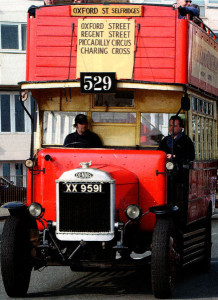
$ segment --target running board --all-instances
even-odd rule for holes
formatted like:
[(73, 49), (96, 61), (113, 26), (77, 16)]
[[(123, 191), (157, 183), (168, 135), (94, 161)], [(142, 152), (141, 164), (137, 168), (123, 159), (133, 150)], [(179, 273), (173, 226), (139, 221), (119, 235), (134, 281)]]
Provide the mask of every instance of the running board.
[(183, 245), (182, 262), (182, 266), (185, 267), (189, 265), (200, 261), (204, 259), (205, 255), (205, 250), (206, 232), (206, 228), (201, 228), (201, 229), (186, 233), (183, 234)]

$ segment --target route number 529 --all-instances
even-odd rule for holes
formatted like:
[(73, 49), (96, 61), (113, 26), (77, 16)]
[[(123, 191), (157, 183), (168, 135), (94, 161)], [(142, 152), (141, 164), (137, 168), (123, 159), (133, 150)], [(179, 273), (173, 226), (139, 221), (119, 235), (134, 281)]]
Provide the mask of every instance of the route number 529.
[(116, 84), (115, 73), (111, 72), (105, 73), (97, 73), (99, 72), (93, 73), (95, 72), (89, 73), (81, 72), (80, 75), (81, 89), (81, 93), (115, 93), (116, 91)]

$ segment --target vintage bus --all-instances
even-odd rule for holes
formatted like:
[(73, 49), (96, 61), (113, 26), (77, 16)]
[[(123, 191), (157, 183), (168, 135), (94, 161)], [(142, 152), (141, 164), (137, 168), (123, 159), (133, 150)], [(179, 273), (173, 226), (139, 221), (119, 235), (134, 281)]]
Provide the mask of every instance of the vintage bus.
[[(31, 153), (25, 164), (28, 168), (27, 204), (16, 202), (3, 205), (11, 212), (3, 228), (1, 250), (1, 260), (2, 276), (6, 292), (10, 297), (22, 297), (27, 293), (31, 272), (52, 265), (67, 265), (72, 271), (135, 268), (150, 268), (153, 293), (156, 298), (171, 297), (178, 268), (198, 263), (204, 272), (210, 268), (211, 246), (211, 217), (215, 208), (217, 165), (217, 143), (218, 47), (214, 33), (197, 19), (179, 19), (177, 10), (168, 5), (150, 5), (130, 3), (88, 3), (74, 4), (70, 1), (54, 6), (45, 6), (37, 8), (28, 14), (27, 55), (26, 81), (21, 83), (20, 101), (26, 111), (24, 99), (30, 91), (37, 104), (38, 116), (36, 133), (32, 130)], [(185, 124), (185, 134), (191, 138), (195, 147), (195, 161), (183, 161), (179, 168), (173, 150), (171, 159), (167, 160), (166, 153), (157, 149), (162, 137), (168, 135), (168, 123), (171, 115), (180, 115)], [(85, 148), (83, 144), (63, 146), (65, 137), (74, 130), (75, 117), (80, 113), (87, 115), (90, 130), (99, 135), (104, 148)], [(34, 125), (34, 115), (27, 111)]]

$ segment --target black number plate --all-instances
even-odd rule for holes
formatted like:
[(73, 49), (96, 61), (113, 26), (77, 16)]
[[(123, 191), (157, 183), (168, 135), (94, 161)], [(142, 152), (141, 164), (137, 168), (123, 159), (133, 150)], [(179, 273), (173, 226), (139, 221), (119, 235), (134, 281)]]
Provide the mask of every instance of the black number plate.
[(105, 72), (99, 73), (98, 72), (94, 73), (86, 73), (82, 72), (80, 73), (81, 93), (115, 93), (116, 91), (116, 81), (115, 74), (114, 72), (110, 72), (106, 73)]
[(83, 183), (85, 184), (79, 183), (62, 183), (62, 187), (64, 192), (67, 193), (104, 193), (104, 185), (101, 183)]

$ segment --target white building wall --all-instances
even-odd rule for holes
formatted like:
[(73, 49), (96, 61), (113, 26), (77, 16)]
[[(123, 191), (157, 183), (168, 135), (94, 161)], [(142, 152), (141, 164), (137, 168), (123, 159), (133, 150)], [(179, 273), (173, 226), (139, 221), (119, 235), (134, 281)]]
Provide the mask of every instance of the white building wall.
[[(23, 53), (16, 51), (7, 50), (3, 50), (0, 54), (0, 85), (16, 85), (20, 81), (25, 81), (26, 71), (26, 54), (24, 51)], [(14, 22), (18, 23), (20, 22), (27, 23), (27, 14), (28, 8), (32, 5), (40, 6), (44, 4), (42, 0), (38, 1), (24, 0), (0, 0), (0, 22)]]
[(15, 133), (17, 134), (10, 133), (0, 134), (0, 155), (1, 161), (13, 161), (11, 160), (18, 161), (23, 161), (28, 158), (29, 158), (30, 154), (30, 138), (31, 138), (30, 134), (26, 133)]
[(0, 20), (2, 21), (21, 22), (26, 22), (27, 18), (27, 13), (28, 9), (31, 5), (42, 6), (43, 4), (43, 0), (36, 1), (32, 0), (0, 0)]
[(218, 34), (218, 5), (217, 7), (211, 8), (212, 7), (207, 7), (205, 10), (205, 18), (203, 18), (204, 21), (206, 25)]
[(21, 81), (25, 81), (26, 71), (26, 53), (17, 53), (13, 54), (9, 53), (1, 53), (0, 58), (0, 84), (3, 85), (17, 85), (17, 83)]
[[(0, 176), (3, 176), (3, 163), (10, 163), (10, 172), (12, 176), (16, 174), (15, 163), (23, 163), (30, 155), (30, 141), (31, 137), (30, 132), (30, 123), (27, 116), (25, 116), (25, 124), (26, 132), (19, 133), (9, 132), (0, 133)], [(26, 52), (17, 50), (0, 50), (0, 90), (1, 94), (8, 94), (10, 89), (12, 93), (18, 93), (18, 82), (26, 80)], [(0, 22), (9, 24), (14, 23), (27, 23), (27, 14), (28, 8), (32, 5), (40, 6), (44, 4), (42, 0), (37, 1), (27, 0), (0, 0)], [(11, 122), (14, 117), (14, 107), (11, 107)], [(17, 89), (12, 89), (17, 85)], [(25, 174), (25, 166), (23, 169)]]

